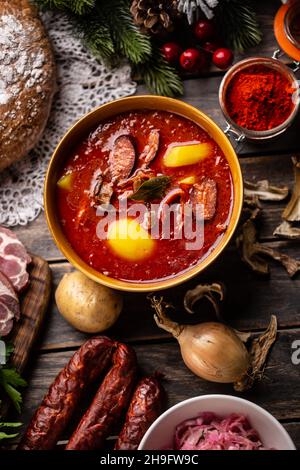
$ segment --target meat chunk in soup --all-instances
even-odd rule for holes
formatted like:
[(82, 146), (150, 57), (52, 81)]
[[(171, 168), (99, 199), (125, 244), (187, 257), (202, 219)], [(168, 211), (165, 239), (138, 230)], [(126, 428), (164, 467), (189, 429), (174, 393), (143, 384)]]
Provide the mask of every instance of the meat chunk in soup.
[(116, 138), (109, 156), (109, 161), (111, 178), (112, 182), (117, 182), (121, 180), (125, 179), (129, 177), (133, 169), (135, 162), (135, 150), (132, 141), (128, 135), (122, 135)]
[(191, 193), (191, 201), (193, 206), (193, 210), (196, 211), (196, 205), (203, 205), (203, 216), (205, 221), (211, 220), (214, 216), (216, 211), (217, 197), (217, 187), (216, 182), (212, 179), (208, 178), (204, 178), (203, 182), (194, 184)]

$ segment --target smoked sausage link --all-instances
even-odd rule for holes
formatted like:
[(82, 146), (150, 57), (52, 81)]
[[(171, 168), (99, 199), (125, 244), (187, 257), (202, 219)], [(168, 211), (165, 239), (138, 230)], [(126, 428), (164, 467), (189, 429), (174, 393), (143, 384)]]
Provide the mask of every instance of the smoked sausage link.
[(77, 428), (71, 437), (65, 450), (95, 450), (103, 448), (106, 439), (110, 434), (112, 430), (121, 417), (122, 413), (126, 410), (131, 396), (136, 376), (136, 355), (132, 348), (119, 342), (117, 348), (113, 355), (112, 366), (98, 390), (91, 405), (82, 418)]
[(48, 450), (53, 449), (66, 427), (86, 389), (107, 370), (111, 362), (113, 352), (116, 346), (115, 342), (106, 337), (97, 337), (86, 341), (72, 357), (69, 362), (59, 374), (53, 383), (50, 387), (48, 392), (33, 417), (18, 448), (20, 450)]
[(162, 412), (165, 395), (165, 391), (156, 376), (152, 376), (144, 378), (140, 381), (134, 393), (126, 416), (126, 420), (115, 446), (115, 450), (136, 450), (149, 427)]

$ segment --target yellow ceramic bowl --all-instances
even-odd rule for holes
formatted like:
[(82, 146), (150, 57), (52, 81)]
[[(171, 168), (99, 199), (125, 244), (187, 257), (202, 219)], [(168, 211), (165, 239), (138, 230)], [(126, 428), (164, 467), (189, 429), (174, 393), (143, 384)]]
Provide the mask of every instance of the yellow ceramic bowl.
[[(178, 100), (159, 96), (134, 96), (110, 102), (97, 108), (80, 119), (66, 134), (56, 148), (50, 162), (45, 181), (44, 202), (47, 221), (49, 228), (58, 247), (73, 266), (95, 281), (112, 288), (126, 291), (141, 292), (154, 291), (172, 287), (182, 283), (201, 272), (217, 258), (229, 242), (238, 224), (243, 202), (243, 183), (241, 171), (237, 156), (228, 139), (217, 125), (208, 117), (200, 111), (190, 105)], [(83, 261), (70, 245), (63, 232), (58, 217), (56, 202), (56, 185), (59, 173), (71, 151), (76, 144), (103, 121), (124, 112), (144, 109), (162, 110), (175, 113), (191, 120), (203, 128), (213, 138), (223, 151), (229, 163), (233, 179), (234, 193), (234, 200), (231, 218), (228, 228), (219, 244), (202, 262), (181, 274), (165, 280), (142, 283), (121, 281), (106, 276), (98, 272)]]

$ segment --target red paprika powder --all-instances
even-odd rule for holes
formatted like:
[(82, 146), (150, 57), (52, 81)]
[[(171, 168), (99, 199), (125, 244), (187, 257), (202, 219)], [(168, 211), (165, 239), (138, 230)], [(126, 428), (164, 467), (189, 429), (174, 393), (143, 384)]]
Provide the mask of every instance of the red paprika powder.
[(263, 65), (253, 65), (238, 72), (233, 77), (227, 89), (225, 100), (225, 105), (228, 113), (232, 120), (236, 122), (239, 126), (250, 130), (259, 131), (264, 131), (272, 129), (280, 125), (285, 122), (294, 110), (293, 95), (295, 90), (290, 80), (277, 70)]

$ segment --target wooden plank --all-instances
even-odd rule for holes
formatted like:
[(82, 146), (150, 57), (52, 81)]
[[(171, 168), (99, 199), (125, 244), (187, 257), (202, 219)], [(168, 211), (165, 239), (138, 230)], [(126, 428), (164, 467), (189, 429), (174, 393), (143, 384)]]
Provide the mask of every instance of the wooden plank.
[[(224, 319), (230, 324), (242, 330), (254, 330), (266, 328), (271, 314), (277, 314), (280, 328), (289, 328), (300, 325), (299, 297), (300, 281), (299, 275), (295, 280), (290, 280), (284, 269), (274, 263), (271, 267), (271, 279), (263, 279), (252, 273), (241, 261), (235, 250), (227, 249), (220, 259), (203, 274), (183, 285), (161, 293), (176, 306), (176, 318), (184, 323), (197, 322), (216, 319), (209, 304), (203, 304), (193, 318), (187, 314), (182, 314), (183, 308), (182, 304), (184, 295), (187, 289), (192, 288), (198, 283), (221, 281), (226, 285), (227, 297), (223, 310)], [(153, 313), (145, 294), (137, 294), (123, 293), (125, 302), (123, 311), (118, 321), (109, 333), (119, 339), (126, 341), (151, 341), (166, 338), (166, 333), (162, 330), (158, 329), (153, 319)], [(43, 350), (51, 350), (78, 346), (88, 336), (75, 330), (60, 316), (53, 300), (50, 313), (47, 318), (44, 332), (37, 346)], [(69, 272), (73, 269), (71, 265), (67, 263), (52, 265), (54, 290), (64, 273)], [(282, 247), (283, 252), (290, 253), (288, 249)]]
[(41, 213), (39, 217), (34, 221), (30, 223), (25, 226), (17, 226), (13, 228), (14, 231), (18, 237), (24, 244), (29, 252), (33, 252), (42, 257), (48, 261), (56, 261), (64, 258), (59, 250), (56, 246), (52, 238), (47, 225), (44, 213)]
[(287, 431), (291, 437), (295, 445), (298, 450), (300, 449), (300, 423), (296, 422), (292, 423), (285, 423), (284, 426)]
[[(241, 164), (244, 177), (251, 181), (256, 181), (268, 178), (274, 185), (285, 185), (292, 188), (293, 182), (293, 174), (291, 160), (291, 154), (284, 155), (260, 156), (241, 159)], [(28, 250), (37, 254), (43, 257), (49, 261), (58, 261), (64, 258), (54, 243), (46, 223), (44, 214), (41, 214), (36, 221), (25, 226), (20, 226), (13, 228), (17, 235), (25, 244)], [(269, 240), (273, 238), (273, 231), (279, 224), (281, 220), (281, 216), (285, 203), (266, 203), (262, 204), (264, 208), (262, 221), (263, 221), (260, 234), (262, 240)]]
[[(48, 263), (43, 259), (33, 255), (32, 262), (29, 267), (30, 283), (28, 288), (21, 298), (21, 316), (20, 321), (16, 323), (11, 334), (8, 339), (14, 346), (14, 350), (10, 358), (10, 363), (22, 374), (27, 364), (31, 350), (40, 332), (50, 298), (51, 278), (51, 272)], [(10, 402), (2, 399), (0, 412), (1, 416), (5, 415), (9, 408)]]
[[(255, 385), (253, 389), (242, 396), (262, 406), (274, 415), (277, 419), (293, 421), (300, 419), (300, 407), (299, 396), (300, 392), (299, 367), (292, 364), (291, 359), (291, 343), (300, 336), (300, 330), (282, 331), (271, 353), (263, 381)], [(162, 344), (142, 345), (135, 345), (134, 347), (137, 353), (141, 374), (148, 374), (158, 370), (165, 375), (164, 384), (168, 394), (168, 407), (190, 397), (211, 393), (236, 394), (231, 385), (209, 383), (193, 375), (184, 365), (181, 358), (178, 344), (172, 340)], [(24, 397), (24, 407), (22, 415), (23, 422), (27, 424), (54, 378), (67, 362), (73, 353), (71, 350), (57, 353), (50, 353), (33, 356), (29, 366), (29, 385)], [(293, 434), (299, 437), (298, 424), (293, 425)], [(291, 393), (287, 394), (283, 383), (288, 384)]]

